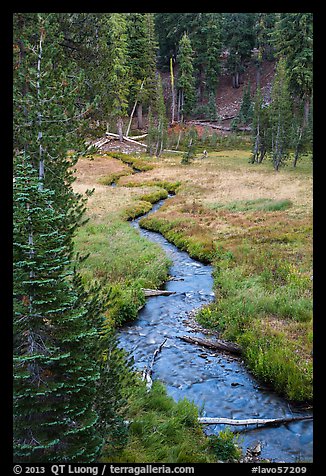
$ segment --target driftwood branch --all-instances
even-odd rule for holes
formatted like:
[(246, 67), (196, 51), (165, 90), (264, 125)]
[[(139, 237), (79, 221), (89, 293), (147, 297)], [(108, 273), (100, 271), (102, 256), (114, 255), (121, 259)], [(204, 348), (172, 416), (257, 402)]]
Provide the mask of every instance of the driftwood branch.
[(297, 416), (295, 417), (291, 417), (268, 419), (243, 419), (243, 420), (223, 418), (207, 417), (202, 417), (198, 418), (198, 422), (202, 424), (221, 424), (241, 426), (244, 425), (276, 425), (284, 423), (288, 423), (290, 422), (304, 420), (313, 419), (313, 416)]
[(179, 338), (189, 343), (197, 344), (210, 349), (224, 351), (235, 354), (241, 354), (241, 347), (236, 344), (228, 342), (218, 339), (214, 341), (214, 342), (195, 337), (185, 336), (180, 336)]
[(167, 340), (167, 338), (164, 339), (164, 340), (155, 351), (153, 355), (152, 359), (148, 367), (146, 366), (143, 371), (142, 376), (142, 380), (147, 382), (146, 383), (148, 393), (151, 389), (153, 383), (152, 380), (151, 376), (153, 372), (153, 366), (158, 354), (160, 353), (163, 347)]
[(164, 295), (169, 295), (174, 294), (176, 293), (172, 291), (162, 290), (161, 290), (143, 289), (145, 288), (142, 289), (145, 295), (145, 297), (150, 297)]

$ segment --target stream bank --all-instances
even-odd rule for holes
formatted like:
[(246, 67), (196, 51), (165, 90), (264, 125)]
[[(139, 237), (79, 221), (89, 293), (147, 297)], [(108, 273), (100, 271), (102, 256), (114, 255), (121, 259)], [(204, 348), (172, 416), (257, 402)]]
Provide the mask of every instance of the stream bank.
[[(195, 402), (203, 416), (240, 419), (251, 418), (278, 418), (310, 415), (307, 411), (301, 410), (276, 394), (271, 390), (261, 386), (251, 375), (240, 358), (197, 347), (178, 338), (186, 334), (199, 337), (205, 337), (202, 333), (191, 328), (187, 322), (192, 312), (200, 307), (213, 301), (214, 296), (213, 289), (212, 267), (195, 261), (185, 252), (179, 250), (160, 234), (141, 229), (136, 218), (131, 224), (138, 229), (141, 235), (161, 246), (173, 263), (170, 269), (171, 278), (166, 284), (165, 289), (174, 293), (168, 296), (157, 296), (148, 298), (146, 305), (140, 312), (137, 321), (122, 327), (119, 333), (119, 342), (134, 358), (136, 369), (141, 371), (149, 362), (156, 348), (166, 339), (167, 340), (154, 366), (153, 378), (164, 382), (168, 392), (176, 401), (186, 398)], [(312, 420), (304, 420), (285, 424), (271, 428), (242, 428), (239, 444), (244, 448), (254, 446), (259, 440), (261, 447), (261, 457), (276, 462), (312, 461)], [(207, 426), (206, 434), (215, 434), (225, 428), (223, 425)], [(164, 199), (155, 205), (149, 213), (155, 212), (162, 204)]]

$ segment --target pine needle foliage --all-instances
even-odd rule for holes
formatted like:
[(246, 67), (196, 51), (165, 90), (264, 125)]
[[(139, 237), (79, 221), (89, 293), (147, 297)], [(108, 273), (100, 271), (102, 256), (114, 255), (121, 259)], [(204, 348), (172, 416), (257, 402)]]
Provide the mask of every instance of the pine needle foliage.
[[(104, 326), (104, 310), (105, 296), (100, 298), (95, 290), (84, 290), (77, 269), (80, 258), (74, 254), (73, 240), (76, 229), (82, 222), (87, 198), (74, 192), (72, 186), (74, 179), (73, 167), (85, 147), (82, 140), (76, 137), (83, 127), (83, 118), (89, 108), (84, 102), (82, 76), (75, 67), (75, 62), (65, 63), (62, 48), (62, 34), (57, 14), (15, 14), (14, 22), (14, 164), (13, 297), (14, 313), (13, 320), (14, 336), (13, 357), (14, 379), (14, 459), (18, 462), (92, 462), (97, 461), (107, 438), (115, 439), (114, 431), (122, 427), (117, 418), (119, 379), (115, 376), (121, 372), (115, 365), (119, 360), (114, 338)], [(108, 388), (101, 387), (100, 380), (112, 382), (112, 377), (116, 382)], [(68, 158), (67, 150), (75, 146), (76, 154)]]

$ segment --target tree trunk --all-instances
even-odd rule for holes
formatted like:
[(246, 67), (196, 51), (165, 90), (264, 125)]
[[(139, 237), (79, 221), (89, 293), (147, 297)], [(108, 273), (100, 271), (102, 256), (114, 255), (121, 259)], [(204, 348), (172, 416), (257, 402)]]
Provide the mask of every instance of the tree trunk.
[(181, 123), (183, 123), (183, 119), (185, 118), (183, 118), (184, 102), (184, 92), (182, 88), (181, 91), (181, 118), (180, 116)]
[(143, 288), (142, 290), (144, 293), (145, 297), (151, 297), (155, 296), (168, 295), (174, 294), (177, 292), (164, 290), (159, 290), (147, 289)]
[(176, 146), (176, 150), (178, 150), (181, 137), (181, 131), (180, 129), (178, 136), (178, 138)]
[(232, 87), (235, 88), (239, 88), (240, 86), (240, 80), (239, 82), (240, 76), (238, 71), (235, 71), (235, 72), (232, 78)]
[(303, 124), (303, 128), (307, 126), (308, 121), (310, 106), (310, 97), (306, 97), (304, 103), (304, 115)]
[(177, 112), (177, 116), (179, 122), (180, 120), (180, 111), (181, 107), (180, 104), (181, 100), (180, 96), (181, 92), (179, 89), (178, 93), (178, 97)]
[(226, 351), (237, 355), (241, 354), (241, 348), (236, 344), (229, 342), (223, 341), (219, 339), (215, 341), (214, 342), (195, 337), (185, 336), (180, 336), (179, 338), (189, 343), (191, 343), (203, 346), (213, 350), (217, 350)]
[(170, 61), (170, 72), (171, 88), (172, 96), (171, 115), (171, 122), (173, 125), (175, 118), (175, 95), (174, 80), (173, 65), (173, 61), (171, 56)]
[(153, 371), (153, 366), (158, 354), (161, 352), (163, 347), (167, 340), (167, 338), (165, 338), (163, 342), (160, 345), (155, 351), (152, 358), (150, 365), (147, 367), (146, 365), (143, 371), (142, 378), (143, 382), (145, 379), (146, 383), (147, 391), (148, 393), (151, 389), (153, 383), (151, 378)]
[(267, 151), (266, 150), (265, 146), (261, 145), (260, 149), (260, 153), (258, 161), (259, 164), (262, 163), (263, 160), (265, 156)]
[(199, 101), (200, 103), (203, 99), (205, 90), (203, 77), (203, 73), (202, 68), (200, 68), (199, 79)]
[(137, 125), (138, 129), (143, 129), (143, 120), (142, 107), (142, 103), (139, 103), (137, 109), (137, 119), (138, 123)]
[(256, 72), (256, 90), (260, 87), (261, 79), (261, 66), (260, 63), (257, 67)]
[(303, 131), (304, 125), (302, 125), (302, 127), (300, 129), (299, 136), (296, 144), (295, 153), (293, 164), (293, 167), (296, 167), (299, 157), (301, 142)]
[(36, 81), (37, 91), (38, 106), (39, 110), (37, 112), (38, 131), (39, 153), (39, 189), (41, 190), (43, 189), (44, 175), (44, 162), (42, 142), (43, 137), (42, 130), (42, 117), (41, 94), (40, 88), (41, 72), (42, 50), (43, 34), (43, 30), (41, 30), (40, 38), (39, 43), (39, 48), (37, 66), (37, 83)]
[(117, 122), (117, 129), (120, 143), (121, 142), (123, 141), (123, 122), (122, 117), (118, 117)]
[(260, 142), (260, 133), (259, 122), (258, 120), (256, 135), (255, 142), (254, 146), (253, 155), (251, 162), (252, 163), (258, 162), (258, 157)]

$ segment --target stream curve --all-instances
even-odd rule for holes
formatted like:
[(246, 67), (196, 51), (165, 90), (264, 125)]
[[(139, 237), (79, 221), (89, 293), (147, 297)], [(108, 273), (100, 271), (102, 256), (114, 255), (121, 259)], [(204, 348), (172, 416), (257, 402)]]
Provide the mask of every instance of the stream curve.
[[(140, 312), (137, 320), (123, 326), (118, 333), (118, 343), (134, 357), (135, 369), (142, 371), (149, 362), (158, 346), (167, 338), (165, 345), (155, 361), (153, 372), (153, 379), (158, 379), (164, 383), (168, 393), (177, 401), (184, 398), (194, 402), (202, 412), (202, 416), (240, 419), (253, 418), (278, 418), (309, 415), (312, 413), (291, 404), (271, 390), (261, 385), (250, 373), (240, 358), (223, 353), (219, 353), (182, 341), (179, 336), (206, 337), (199, 332), (194, 332), (187, 322), (190, 312), (214, 300), (212, 266), (203, 264), (189, 257), (188, 253), (181, 251), (159, 234), (139, 228), (139, 217), (130, 224), (149, 240), (160, 244), (172, 262), (170, 270), (170, 279), (165, 285), (164, 289), (176, 293), (168, 296), (158, 296), (147, 298), (146, 304)], [(280, 425), (276, 427), (242, 427), (238, 443), (244, 450), (260, 441), (262, 447), (261, 458), (276, 462), (311, 462), (313, 453), (313, 420), (303, 420)], [(226, 425), (210, 425), (205, 427), (206, 434), (215, 434), (224, 429)], [(165, 202), (162, 200), (154, 205), (149, 213), (153, 213)]]

